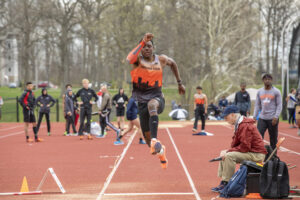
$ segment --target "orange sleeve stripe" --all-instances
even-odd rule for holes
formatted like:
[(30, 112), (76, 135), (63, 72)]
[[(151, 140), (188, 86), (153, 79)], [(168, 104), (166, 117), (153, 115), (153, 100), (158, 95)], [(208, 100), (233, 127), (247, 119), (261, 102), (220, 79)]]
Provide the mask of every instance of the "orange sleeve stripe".
[(131, 64), (134, 64), (137, 60), (139, 54), (142, 49), (145, 45), (145, 42), (142, 40), (137, 47), (136, 47), (129, 53), (127, 57), (127, 61)]

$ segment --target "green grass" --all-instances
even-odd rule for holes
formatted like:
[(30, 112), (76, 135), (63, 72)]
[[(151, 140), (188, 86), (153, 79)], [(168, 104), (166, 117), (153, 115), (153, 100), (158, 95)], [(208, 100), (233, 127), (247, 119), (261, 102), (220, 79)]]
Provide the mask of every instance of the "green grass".
[[(17, 120), (16, 109), (17, 111), (16, 97), (20, 97), (23, 91), (21, 88), (16, 88), (0, 87), (0, 95), (4, 100), (4, 104), (2, 107), (2, 117), (1, 122), (16, 122)], [(177, 88), (164, 88), (163, 91), (166, 100), (166, 104), (164, 112), (160, 116), (160, 120), (168, 120), (172, 119), (167, 115), (171, 110), (171, 101), (174, 100), (179, 103), (180, 97), (178, 93)], [(59, 100), (59, 121), (64, 121), (62, 109), (62, 99), (60, 96), (61, 89), (48, 89), (48, 94), (54, 98)], [(51, 109), (51, 121), (56, 121), (56, 104)], [(19, 111), (19, 117), (21, 123), (23, 120), (22, 108), (18, 103)], [(116, 89), (109, 89), (111, 97), (119, 91)], [(41, 89), (34, 90), (36, 98), (41, 94)], [(128, 96), (132, 95), (128, 88), (125, 92)], [(113, 109), (112, 120), (115, 120), (115, 109)], [(98, 116), (93, 116), (93, 121), (98, 121)], [(98, 110), (95, 104), (93, 108), (94, 113)], [(75, 92), (79, 90), (79, 88), (73, 88)], [(38, 113), (38, 109), (36, 109), (36, 118)]]

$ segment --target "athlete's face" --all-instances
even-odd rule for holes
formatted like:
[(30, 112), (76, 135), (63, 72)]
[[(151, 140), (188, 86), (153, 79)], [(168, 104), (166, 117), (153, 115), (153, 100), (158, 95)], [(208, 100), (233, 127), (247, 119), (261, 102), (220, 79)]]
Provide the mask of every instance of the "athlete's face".
[(43, 93), (45, 95), (47, 95), (47, 90), (44, 90)]
[(124, 93), (124, 89), (120, 89), (120, 94), (123, 94)]
[(90, 83), (86, 81), (82, 83), (84, 88), (87, 89), (88, 89), (89, 84)]
[(143, 57), (146, 58), (151, 58), (151, 57), (153, 54), (153, 45), (151, 41), (147, 42), (141, 51)]
[(243, 84), (240, 86), (242, 91), (245, 91), (246, 87), (246, 86), (247, 85)]
[(263, 79), (264, 85), (268, 87), (272, 85), (272, 78), (267, 77)]
[(28, 84), (27, 86), (27, 90), (32, 90), (33, 88), (33, 84)]
[(201, 89), (197, 89), (197, 93), (200, 94), (202, 94), (202, 90)]

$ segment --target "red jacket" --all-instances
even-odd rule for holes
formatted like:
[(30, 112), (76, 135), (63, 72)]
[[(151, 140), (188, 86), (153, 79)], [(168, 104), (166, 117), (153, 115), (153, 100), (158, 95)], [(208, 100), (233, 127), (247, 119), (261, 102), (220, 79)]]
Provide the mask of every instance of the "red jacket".
[(231, 148), (227, 151), (230, 152), (235, 151), (244, 153), (249, 152), (260, 153), (267, 154), (262, 137), (259, 132), (255, 125), (255, 121), (252, 119), (248, 118), (244, 118), (240, 123), (233, 137), (233, 142), (232, 140)]

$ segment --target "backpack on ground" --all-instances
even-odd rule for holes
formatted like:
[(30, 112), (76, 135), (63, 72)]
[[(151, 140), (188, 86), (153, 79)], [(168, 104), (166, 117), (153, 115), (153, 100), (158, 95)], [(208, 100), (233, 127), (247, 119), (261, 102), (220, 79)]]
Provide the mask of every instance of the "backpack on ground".
[(274, 199), (287, 198), (289, 194), (289, 178), (288, 169), (286, 163), (285, 163), (281, 161), (277, 158), (278, 159), (270, 160), (264, 164), (260, 177), (259, 181), (260, 189), (260, 194), (263, 198)]
[(247, 167), (243, 165), (241, 165), (240, 169), (234, 174), (228, 183), (224, 188), (224, 189), (220, 191), (220, 197), (226, 198), (237, 197), (241, 197), (244, 193), (244, 191), (246, 187), (247, 169)]

